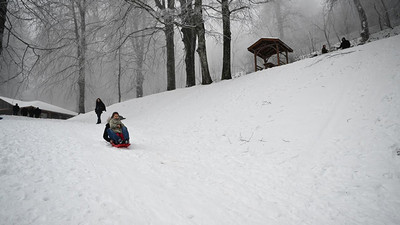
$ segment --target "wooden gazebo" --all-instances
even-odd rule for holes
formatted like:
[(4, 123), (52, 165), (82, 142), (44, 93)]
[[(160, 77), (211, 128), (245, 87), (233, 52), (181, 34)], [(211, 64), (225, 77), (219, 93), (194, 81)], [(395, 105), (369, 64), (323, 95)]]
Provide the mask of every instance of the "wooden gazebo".
[[(277, 38), (261, 38), (259, 40), (249, 47), (248, 46), (248, 51), (249, 51), (254, 54), (254, 59), (255, 71), (270, 68), (275, 66), (279, 66), (283, 64), (288, 64), (288, 53), (293, 51), (291, 48), (279, 39)], [(272, 55), (277, 55), (277, 65), (274, 64), (268, 61)], [(257, 56), (263, 59), (264, 61), (264, 67), (261, 67), (257, 65)], [(282, 54), (286, 59), (286, 63), (281, 60), (280, 54)]]

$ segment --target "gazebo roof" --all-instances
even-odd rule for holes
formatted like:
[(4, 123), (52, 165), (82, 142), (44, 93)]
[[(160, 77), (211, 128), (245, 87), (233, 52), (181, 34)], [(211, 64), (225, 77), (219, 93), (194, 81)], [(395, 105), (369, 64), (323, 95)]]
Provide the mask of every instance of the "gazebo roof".
[(275, 54), (277, 54), (276, 46), (278, 46), (279, 52), (279, 53), (284, 52), (293, 52), (293, 50), (287, 45), (279, 39), (277, 38), (261, 38), (259, 40), (249, 47), (248, 46), (248, 51), (252, 52), (253, 54), (257, 53), (257, 57), (258, 56), (264, 59), (268, 58)]

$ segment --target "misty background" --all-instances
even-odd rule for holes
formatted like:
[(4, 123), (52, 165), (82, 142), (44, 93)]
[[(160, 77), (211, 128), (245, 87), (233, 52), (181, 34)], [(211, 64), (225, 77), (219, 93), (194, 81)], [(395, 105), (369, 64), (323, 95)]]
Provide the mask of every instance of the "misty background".
[[(20, 1), (0, 1), (0, 12), (3, 25), (1, 30), (0, 95), (26, 101), (39, 100), (80, 113), (94, 110), (96, 98), (101, 98), (106, 105), (130, 99), (170, 90), (192, 86), (193, 82), (188, 84), (187, 50), (182, 40), (188, 37), (185, 29), (192, 28), (184, 22), (192, 19), (192, 14), (185, 14), (185, 4), (189, 4), (195, 9), (198, 2), (201, 6), (201, 13), (205, 28), (205, 37), (209, 72), (212, 82), (223, 80), (224, 36), (223, 9), (224, 3), (228, 2), (230, 11), (230, 73), (232, 78), (254, 72), (254, 56), (246, 49), (260, 38), (271, 37), (278, 37), (295, 51), (289, 55), (291, 62), (320, 53), (323, 44), (332, 50), (339, 46), (341, 38), (345, 37), (354, 44), (360, 43), (360, 35), (364, 30), (355, 2), (359, 2), (364, 9), (370, 33), (392, 28), (400, 24), (400, 0), (275, 0), (255, 1), (248, 0), (218, 1), (200, 1), (182, 0), (178, 1), (140, 0), (62, 0), (56, 1), (34, 0), (22, 0)], [(194, 60), (195, 85), (204, 84), (204, 74), (197, 51)], [(171, 47), (174, 61), (171, 68)], [(172, 41), (167, 37), (172, 33)]]

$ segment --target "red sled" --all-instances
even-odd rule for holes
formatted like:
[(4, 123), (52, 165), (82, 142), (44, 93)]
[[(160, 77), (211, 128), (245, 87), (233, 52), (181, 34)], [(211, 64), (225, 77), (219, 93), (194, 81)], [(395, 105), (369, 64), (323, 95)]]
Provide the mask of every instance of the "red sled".
[(113, 147), (122, 148), (126, 148), (130, 146), (130, 143), (125, 144), (127, 143), (117, 144), (111, 143)]
[[(113, 142), (111, 142), (111, 143), (113, 147), (122, 148), (126, 148), (130, 146), (130, 143), (126, 143), (116, 144)], [(123, 140), (124, 138), (122, 134), (123, 133), (117, 133), (118, 136)]]

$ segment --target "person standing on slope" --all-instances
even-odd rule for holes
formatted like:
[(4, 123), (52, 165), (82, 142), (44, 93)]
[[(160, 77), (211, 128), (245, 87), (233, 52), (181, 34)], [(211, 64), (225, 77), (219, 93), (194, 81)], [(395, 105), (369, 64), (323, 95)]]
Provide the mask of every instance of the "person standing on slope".
[(100, 98), (97, 98), (96, 103), (95, 111), (97, 115), (97, 124), (100, 124), (101, 122), (101, 115), (103, 111), (106, 111), (106, 107), (105, 105)]

